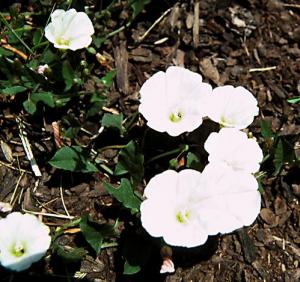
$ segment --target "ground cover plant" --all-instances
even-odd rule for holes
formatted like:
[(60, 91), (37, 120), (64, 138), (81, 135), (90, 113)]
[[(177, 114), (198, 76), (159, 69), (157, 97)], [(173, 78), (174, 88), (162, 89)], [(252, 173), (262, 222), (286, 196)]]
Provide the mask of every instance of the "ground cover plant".
[(161, 1), (158, 6), (155, 0), (101, 1), (76, 0), (70, 1), (27, 0), (1, 2), (0, 25), (1, 42), (0, 51), (0, 137), (1, 141), (0, 160), (0, 276), (3, 281), (37, 280), (68, 281), (296, 281), (300, 278), (299, 265), (300, 250), (299, 175), (299, 77), (299, 5), (294, 1)]

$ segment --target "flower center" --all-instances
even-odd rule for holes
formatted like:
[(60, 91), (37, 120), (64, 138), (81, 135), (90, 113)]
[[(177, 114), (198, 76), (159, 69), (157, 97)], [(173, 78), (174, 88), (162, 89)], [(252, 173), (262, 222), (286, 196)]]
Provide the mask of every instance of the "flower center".
[(179, 223), (183, 224), (187, 224), (191, 218), (191, 214), (193, 213), (189, 210), (181, 210), (176, 213), (176, 219)]
[(70, 45), (70, 39), (65, 37), (66, 36), (62, 36), (58, 38), (57, 39), (56, 41), (58, 45), (66, 45), (66, 46)]
[(182, 111), (178, 110), (179, 111), (175, 111), (175, 113), (173, 112), (170, 113), (169, 118), (171, 122), (175, 123), (179, 122), (183, 119), (184, 115)]
[(14, 256), (18, 257), (22, 256), (25, 252), (25, 248), (23, 244), (20, 242), (16, 242), (11, 251)]

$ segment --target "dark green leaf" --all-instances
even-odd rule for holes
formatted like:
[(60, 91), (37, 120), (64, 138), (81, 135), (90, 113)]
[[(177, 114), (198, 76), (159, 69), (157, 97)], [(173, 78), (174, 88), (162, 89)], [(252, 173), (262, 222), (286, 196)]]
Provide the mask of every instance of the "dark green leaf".
[(128, 275), (132, 275), (138, 273), (141, 269), (142, 268), (138, 265), (133, 265), (135, 266), (130, 265), (130, 263), (126, 260), (124, 264), (124, 269), (123, 274)]
[(114, 127), (119, 129), (121, 135), (123, 133), (123, 129), (122, 125), (123, 119), (123, 114), (116, 115), (109, 113), (105, 113), (101, 121), (101, 125), (105, 127)]
[(70, 63), (67, 60), (63, 62), (62, 70), (62, 74), (65, 82), (65, 91), (66, 91), (70, 90), (73, 84), (75, 76), (74, 71)]
[(9, 57), (9, 56), (13, 56), (14, 54), (14, 53), (5, 49), (1, 47), (0, 48), (0, 56)]
[(73, 138), (77, 137), (78, 132), (80, 131), (80, 127), (70, 127), (64, 132), (63, 136), (66, 138)]
[(70, 171), (85, 172), (93, 172), (98, 171), (97, 167), (88, 160), (88, 151), (87, 151), (82, 148), (78, 146), (74, 146), (70, 147), (64, 147), (60, 149), (56, 152), (54, 156), (49, 162), (52, 166), (61, 169)]
[(119, 176), (122, 175), (129, 173), (130, 176), (134, 185), (134, 186), (142, 180), (144, 173), (144, 166), (143, 168), (144, 161), (144, 157), (141, 153), (138, 147), (134, 141), (130, 141), (119, 153), (118, 158), (118, 163), (116, 166), (115, 171), (115, 175)]
[(42, 37), (42, 30), (38, 28), (34, 33), (33, 36), (33, 44), (34, 46), (40, 43), (40, 41)]
[(275, 168), (275, 175), (279, 174), (281, 170), (283, 165), (286, 163), (292, 163), (295, 159), (295, 155), (294, 151), (293, 146), (289, 143), (283, 138), (279, 138), (279, 139), (276, 146), (274, 156), (274, 160), (273, 160)]
[(34, 114), (36, 111), (36, 104), (30, 100), (27, 100), (23, 102), (23, 106), (26, 111), (30, 114)]
[(44, 52), (43, 57), (43, 61), (44, 63), (49, 64), (56, 60), (57, 59), (57, 55), (53, 53), (49, 48), (48, 50)]
[(261, 134), (265, 139), (274, 137), (275, 135), (272, 130), (271, 125), (271, 123), (265, 120), (261, 120), (260, 127), (261, 125)]
[(187, 155), (186, 160), (186, 167), (189, 168), (197, 170), (202, 170), (202, 165), (200, 160), (197, 155), (191, 152), (190, 151)]
[(93, 42), (98, 49), (100, 48), (102, 44), (106, 41), (106, 37), (96, 37), (93, 41)]
[(100, 253), (103, 241), (112, 237), (116, 235), (115, 233), (114, 226), (109, 224), (105, 224), (101, 225), (91, 221), (88, 218), (88, 216), (83, 216), (81, 221), (80, 224), (80, 228), (82, 233), (86, 240), (92, 248), (93, 248), (97, 255)]
[(133, 19), (144, 9), (145, 5), (146, 5), (152, 1), (150, 0), (129, 0), (129, 4), (133, 11), (132, 19), (133, 17)]
[(107, 88), (108, 86), (108, 88), (112, 86), (113, 80), (117, 73), (117, 70), (115, 69), (109, 72), (103, 77), (100, 79), (101, 83), (103, 83)]
[(83, 249), (85, 248), (78, 248), (64, 247), (58, 244), (54, 244), (53, 250), (54, 248), (54, 250), (57, 254), (59, 256), (64, 260), (67, 262), (73, 263), (74, 262), (81, 261), (86, 254), (87, 252)]
[(33, 114), (36, 112), (36, 105), (40, 102), (52, 108), (55, 106), (53, 95), (51, 92), (42, 92), (38, 93), (33, 93), (29, 96), (28, 100), (23, 103), (23, 105), (25, 109), (28, 113)]
[(97, 102), (93, 103), (89, 109), (88, 110), (86, 115), (88, 117), (86, 118), (94, 116), (102, 112), (102, 109), (106, 102), (106, 100), (104, 100)]
[(138, 272), (149, 263), (149, 260), (153, 251), (158, 251), (154, 250), (154, 246), (151, 241), (145, 238), (144, 234), (140, 234), (140, 233), (132, 230), (128, 230), (124, 237), (124, 244), (122, 250), (121, 248), (122, 255), (125, 259), (125, 261), (123, 273), (129, 275), (134, 274)]
[(70, 97), (55, 97), (55, 106), (60, 107), (62, 107), (66, 105), (71, 99)]
[(2, 94), (7, 95), (15, 95), (15, 94), (23, 92), (27, 90), (27, 88), (23, 86), (11, 86), (13, 87), (8, 87), (2, 90)]
[(141, 201), (135, 194), (129, 180), (122, 177), (120, 186), (117, 188), (108, 183), (104, 183), (104, 186), (107, 191), (127, 208), (131, 209), (133, 213), (134, 212), (138, 212), (140, 207)]

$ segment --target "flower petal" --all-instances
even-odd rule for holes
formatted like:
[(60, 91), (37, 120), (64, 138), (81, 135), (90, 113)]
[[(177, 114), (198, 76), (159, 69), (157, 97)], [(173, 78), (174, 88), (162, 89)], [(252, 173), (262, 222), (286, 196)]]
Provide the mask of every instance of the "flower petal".
[(226, 85), (228, 86), (222, 86), (215, 88), (210, 96), (210, 102), (208, 108), (208, 115), (210, 119), (221, 124), (222, 126), (227, 127), (233, 127), (238, 129), (242, 129), (247, 127), (252, 123), (254, 118), (258, 113), (257, 101), (252, 94), (252, 93), (243, 87), (238, 87), (234, 88), (233, 86)]
[(204, 145), (205, 149), (209, 154), (208, 159), (210, 163), (219, 162), (225, 163), (233, 169), (237, 171), (242, 171), (250, 173), (256, 173), (259, 169), (259, 163), (263, 160), (263, 155), (262, 151), (257, 142), (254, 138), (248, 138), (246, 133), (245, 133), (233, 128), (222, 128), (218, 133), (212, 132), (209, 136)]

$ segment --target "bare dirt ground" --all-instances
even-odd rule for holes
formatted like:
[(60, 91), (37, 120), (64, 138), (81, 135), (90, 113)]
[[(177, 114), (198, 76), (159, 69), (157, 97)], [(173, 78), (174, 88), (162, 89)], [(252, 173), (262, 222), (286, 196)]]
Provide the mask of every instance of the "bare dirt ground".
[[(294, 146), (299, 145), (300, 123), (300, 104), (289, 104), (287, 99), (300, 95), (300, 9), (298, 1), (253, 0), (237, 1), (204, 0), (199, 2), (190, 0), (169, 3), (153, 1), (136, 20), (133, 25), (110, 38), (101, 48), (100, 52), (106, 54), (109, 66), (117, 68), (118, 72), (110, 97), (110, 108), (114, 108), (128, 116), (136, 112), (138, 105), (138, 92), (142, 84), (150, 75), (171, 65), (179, 65), (202, 74), (204, 78), (215, 86), (228, 84), (241, 85), (252, 91), (259, 103), (260, 113), (250, 128), (265, 150), (272, 145), (272, 140), (263, 139), (260, 134), (260, 120), (270, 121), (273, 132), (278, 132)], [(136, 238), (137, 229), (122, 235), (119, 247), (104, 249), (98, 257), (87, 255), (82, 261), (66, 263), (56, 256), (46, 258), (46, 263), (39, 262), (28, 271), (12, 275), (4, 270), (0, 270), (0, 281), (19, 281), (29, 277), (31, 281), (78, 281), (74, 277), (76, 270), (85, 274), (81, 281), (165, 281), (169, 282), (190, 281), (246, 281), (282, 281), (291, 282), (300, 280), (299, 262), (300, 258), (300, 169), (291, 164), (286, 164), (278, 175), (274, 175), (273, 163), (265, 162), (261, 169), (267, 173), (263, 179), (262, 208), (260, 215), (252, 226), (236, 231), (231, 234), (213, 237), (204, 247), (188, 250), (174, 250), (175, 273), (170, 275), (159, 275), (160, 260), (159, 252), (153, 245), (153, 254), (142, 272), (131, 276), (122, 275), (123, 262), (120, 253), (123, 238)], [(0, 115), (1, 137), (18, 156), (18, 163), (9, 166), (0, 152), (0, 202), (11, 202), (15, 210), (20, 210), (64, 214), (68, 213), (75, 217), (87, 213), (101, 223), (118, 218), (131, 218), (126, 212), (119, 210), (119, 205), (104, 189), (101, 181), (105, 179), (115, 183), (115, 179), (109, 178), (101, 172), (90, 175), (63, 173), (50, 167), (47, 163), (55, 150), (51, 129), (44, 127), (59, 119), (60, 113), (55, 111), (44, 120), (36, 120), (24, 115), (35, 156), (44, 176), (39, 180), (34, 178), (20, 142), (14, 116), (20, 113), (22, 104), (18, 105), (16, 101), (2, 101), (0, 105), (3, 114)], [(110, 27), (98, 27), (111, 31), (122, 25), (127, 16), (127, 11), (120, 2), (112, 16), (113, 20)], [(75, 232), (61, 236), (60, 244), (71, 247), (80, 244), (82, 238)], [(97, 141), (97, 147), (126, 142), (105, 132)], [(53, 229), (66, 223), (67, 219), (43, 216), (43, 221)], [(96, 122), (81, 120), (78, 114), (78, 122), (92, 133), (97, 132), (99, 126)], [(106, 149), (102, 156), (112, 164), (116, 161), (117, 149)], [(101, 75), (107, 66), (100, 65), (92, 76), (86, 88), (98, 87), (92, 78)], [(135, 125), (132, 130), (132, 136), (138, 138), (145, 133), (145, 125)], [(147, 181), (158, 169), (150, 166), (144, 169)], [(80, 141), (84, 144), (89, 136), (81, 131)], [(190, 142), (199, 137), (197, 132), (187, 137)], [(159, 19), (151, 31), (146, 32), (154, 22)], [(69, 112), (77, 115), (76, 105)], [(149, 159), (152, 153), (145, 150), (145, 156)], [(150, 132), (151, 140), (155, 140), (155, 133)], [(173, 146), (168, 142), (159, 146)]]

